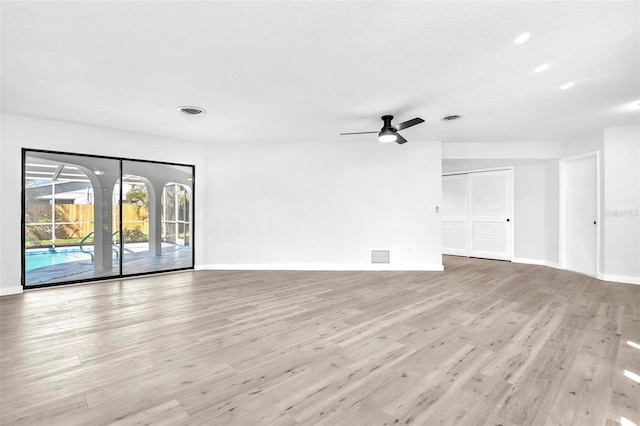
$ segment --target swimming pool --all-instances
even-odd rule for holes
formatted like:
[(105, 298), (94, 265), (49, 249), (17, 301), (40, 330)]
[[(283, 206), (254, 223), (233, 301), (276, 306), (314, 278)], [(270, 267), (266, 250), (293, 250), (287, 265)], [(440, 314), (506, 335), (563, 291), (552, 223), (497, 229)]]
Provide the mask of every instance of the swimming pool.
[(84, 249), (88, 251), (83, 252), (77, 247), (63, 247), (65, 248), (35, 249), (28, 249), (25, 253), (25, 268), (27, 272), (38, 268), (72, 262), (79, 261), (86, 261), (91, 262), (91, 254), (93, 250)]

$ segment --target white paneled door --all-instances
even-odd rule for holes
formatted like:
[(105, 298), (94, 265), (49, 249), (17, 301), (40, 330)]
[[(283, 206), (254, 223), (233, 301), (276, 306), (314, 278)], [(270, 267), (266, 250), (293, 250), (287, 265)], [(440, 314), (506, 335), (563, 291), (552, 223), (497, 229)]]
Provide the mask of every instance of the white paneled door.
[(469, 217), (470, 233), (470, 245), (469, 256), (502, 260), (511, 260), (511, 225), (512, 198), (511, 189), (511, 170), (500, 170), (496, 171), (469, 173), (470, 209)]
[(467, 222), (468, 218), (467, 197), (467, 174), (451, 175), (442, 177), (442, 194), (443, 198), (441, 215), (442, 221), (443, 254), (464, 256), (468, 256), (467, 235)]
[(485, 171), (443, 176), (442, 181), (443, 196), (442, 215), (443, 254), (467, 256), (501, 260), (512, 260), (512, 225), (512, 169), (505, 170)]

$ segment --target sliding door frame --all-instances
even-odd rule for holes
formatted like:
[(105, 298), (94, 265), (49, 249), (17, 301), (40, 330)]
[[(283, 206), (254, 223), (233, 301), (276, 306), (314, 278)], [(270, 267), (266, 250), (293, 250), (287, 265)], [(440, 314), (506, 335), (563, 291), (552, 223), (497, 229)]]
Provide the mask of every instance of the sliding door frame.
[[(196, 203), (195, 196), (196, 174), (195, 165), (151, 160), (146, 160), (123, 157), (108, 156), (71, 152), (26, 148), (22, 148), (21, 182), (21, 283), (23, 290), (74, 284), (79, 284), (136, 277), (140, 276), (161, 274), (195, 269), (195, 234), (196, 224), (195, 209)], [(26, 280), (26, 188), (25, 182), (26, 176), (26, 159), (29, 152), (57, 155), (65, 155), (118, 161), (119, 167), (119, 220), (118, 227), (119, 239), (118, 274), (102, 277), (80, 279), (49, 283), (27, 285)], [(124, 235), (123, 230), (123, 165), (125, 161), (172, 166), (187, 167), (191, 169), (190, 227), (189, 244), (191, 250), (191, 266), (163, 270), (123, 274)], [(55, 205), (55, 196), (52, 201)]]

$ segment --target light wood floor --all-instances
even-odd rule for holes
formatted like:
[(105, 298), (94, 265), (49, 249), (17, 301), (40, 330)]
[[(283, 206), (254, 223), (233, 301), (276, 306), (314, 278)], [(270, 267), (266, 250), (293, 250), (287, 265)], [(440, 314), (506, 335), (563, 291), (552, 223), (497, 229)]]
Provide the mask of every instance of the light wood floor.
[(640, 426), (640, 386), (632, 377), (640, 372), (640, 329), (640, 286), (611, 283), (545, 267), (484, 260), (446, 257), (445, 272), (245, 272), (202, 271), (38, 291), (0, 298), (1, 338), (1, 424), (91, 425), (108, 424), (294, 425), (299, 424), (380, 425), (404, 424), (431, 425), (618, 425), (628, 420)]

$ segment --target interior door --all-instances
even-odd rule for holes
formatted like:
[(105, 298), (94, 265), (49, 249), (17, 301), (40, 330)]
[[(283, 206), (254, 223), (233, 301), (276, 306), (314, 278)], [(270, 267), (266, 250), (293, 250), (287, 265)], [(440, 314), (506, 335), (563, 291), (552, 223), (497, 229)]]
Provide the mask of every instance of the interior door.
[(468, 198), (467, 187), (467, 174), (461, 174), (459, 175), (450, 175), (442, 177), (442, 196), (443, 196), (441, 216), (442, 222), (442, 246), (443, 254), (451, 255), (468, 256), (467, 235)]
[(470, 229), (469, 236), (469, 256), (501, 260), (511, 260), (512, 246), (512, 217), (512, 201), (511, 170), (497, 170), (499, 171), (475, 172), (469, 174), (469, 191), (470, 195), (469, 222)]
[(595, 155), (565, 162), (566, 189), (566, 269), (593, 276), (597, 275), (597, 161)]

